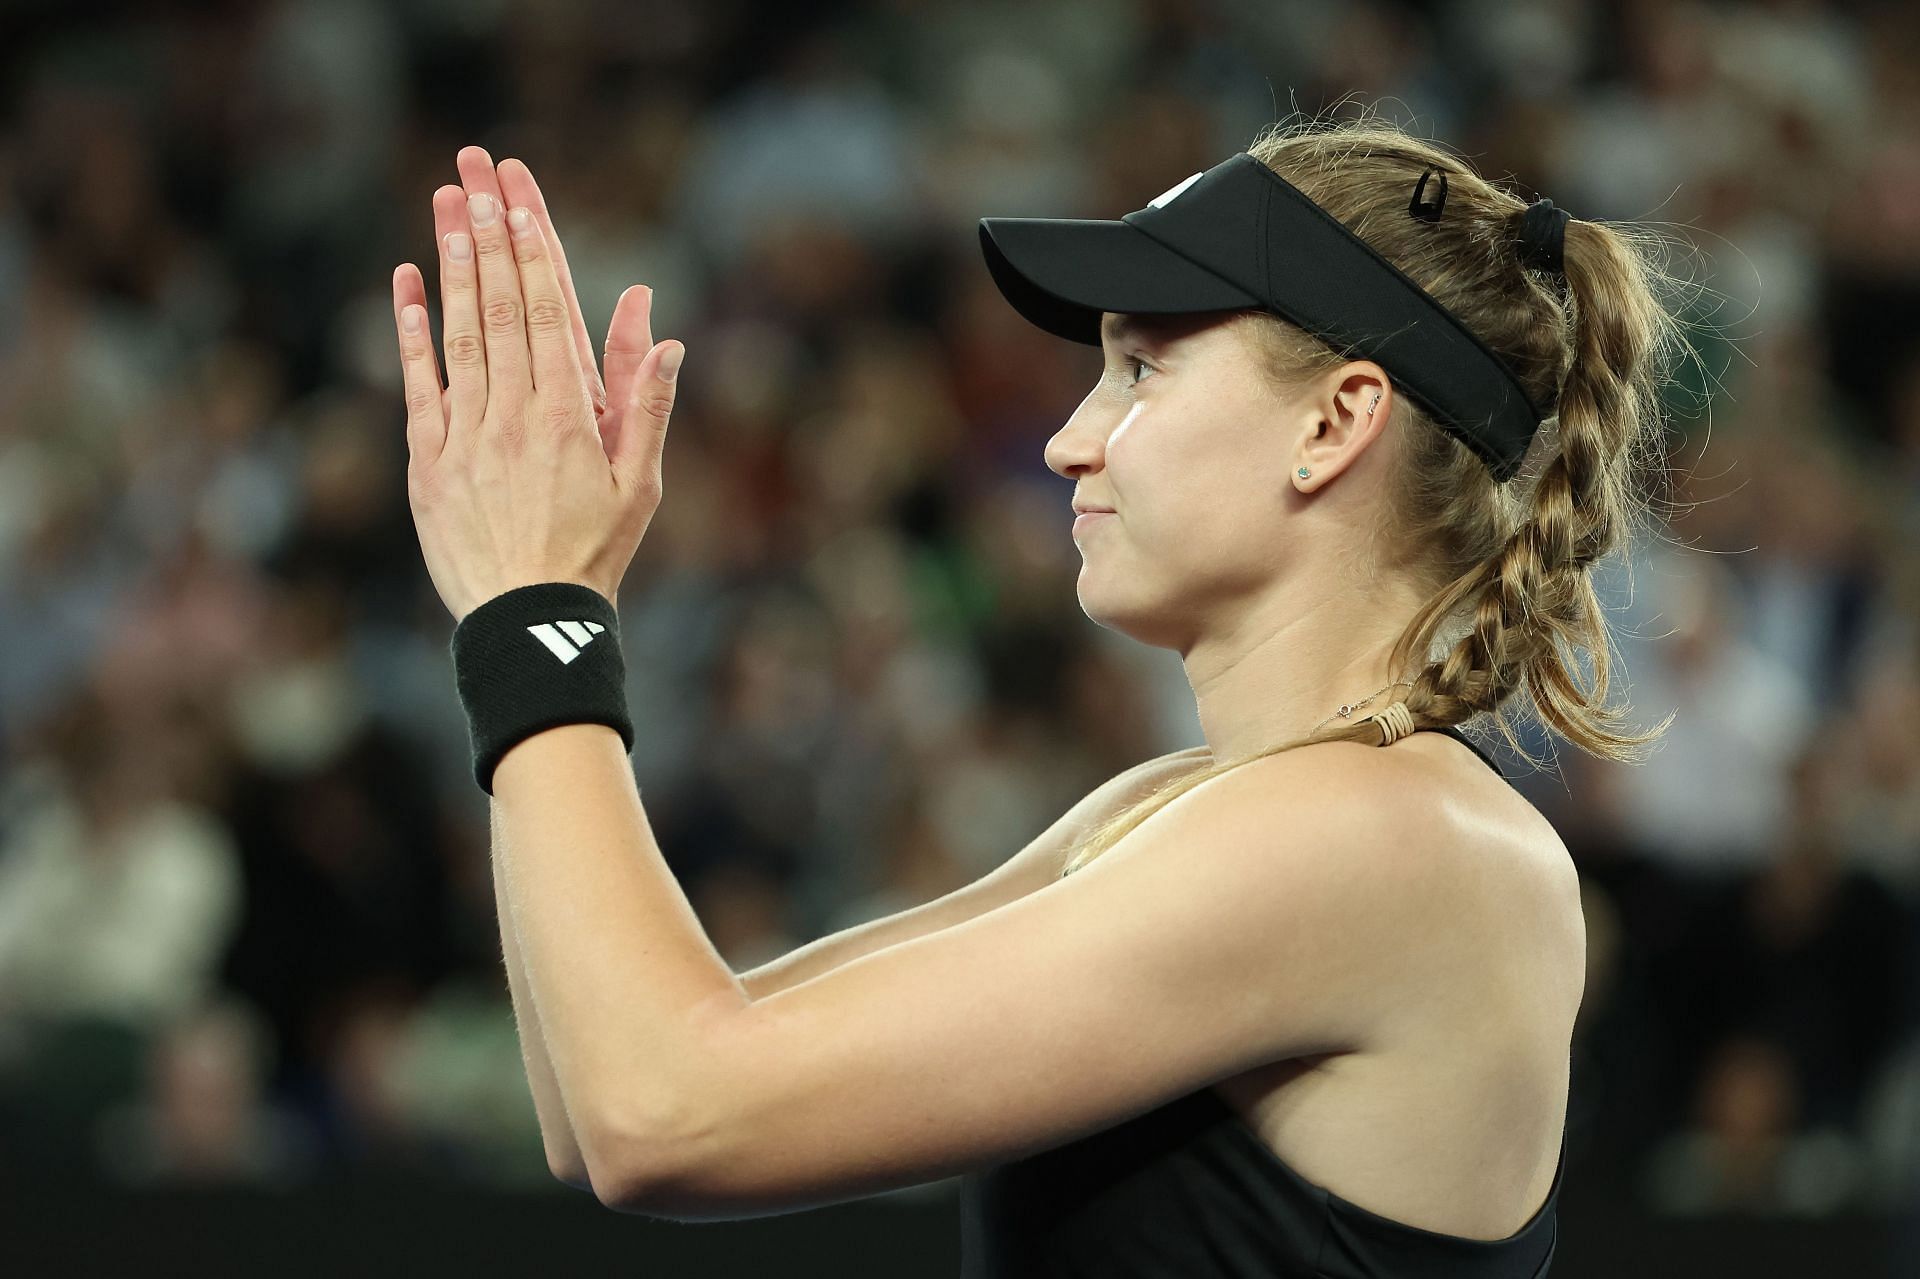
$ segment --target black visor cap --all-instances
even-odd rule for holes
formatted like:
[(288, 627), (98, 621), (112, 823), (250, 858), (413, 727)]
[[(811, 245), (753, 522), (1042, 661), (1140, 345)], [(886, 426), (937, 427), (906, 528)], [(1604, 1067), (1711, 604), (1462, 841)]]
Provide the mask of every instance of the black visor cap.
[(1376, 361), (1395, 379), (1393, 384), (1484, 460), (1499, 481), (1513, 477), (1544, 415), (1499, 358), (1419, 285), (1265, 164), (1243, 151), (1211, 169), (1196, 174), (1121, 219), (982, 218), (978, 230), (990, 273), (1005, 297), (1023, 317), (1050, 334), (1098, 347), (1102, 312), (1160, 314), (1255, 308), (1272, 311), (1341, 350)]
[(1202, 268), (1123, 221), (1021, 218), (982, 218), (981, 235), (990, 273), (1004, 296), (1025, 319), (1053, 335), (1096, 347), (1101, 346), (1100, 325), (1103, 312), (1138, 314), (1173, 314), (1262, 307), (1262, 299)]

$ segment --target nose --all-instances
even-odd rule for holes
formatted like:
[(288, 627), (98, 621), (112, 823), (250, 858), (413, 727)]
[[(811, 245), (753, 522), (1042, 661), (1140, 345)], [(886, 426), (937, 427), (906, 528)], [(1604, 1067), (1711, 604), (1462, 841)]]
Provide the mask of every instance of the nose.
[(1049, 439), (1044, 449), (1044, 457), (1048, 467), (1063, 477), (1074, 478), (1090, 470), (1096, 470), (1104, 465), (1104, 453), (1107, 436), (1106, 424), (1097, 420), (1099, 416), (1090, 403), (1092, 394), (1076, 408), (1065, 424)]

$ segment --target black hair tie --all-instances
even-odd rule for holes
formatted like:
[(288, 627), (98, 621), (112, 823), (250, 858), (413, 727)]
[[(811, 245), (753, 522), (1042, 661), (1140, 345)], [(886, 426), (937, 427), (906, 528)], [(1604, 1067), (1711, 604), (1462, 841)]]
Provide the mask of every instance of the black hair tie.
[(1518, 240), (1521, 261), (1526, 267), (1564, 275), (1564, 231), (1570, 216), (1567, 210), (1555, 208), (1551, 200), (1544, 197), (1527, 206), (1520, 218)]
[[(1429, 224), (1437, 223), (1441, 214), (1447, 194), (1448, 182), (1446, 173), (1442, 170), (1429, 167), (1421, 175), (1410, 199), (1408, 210), (1411, 217)], [(1423, 197), (1429, 176), (1439, 177), (1438, 192), (1431, 201), (1423, 202)]]

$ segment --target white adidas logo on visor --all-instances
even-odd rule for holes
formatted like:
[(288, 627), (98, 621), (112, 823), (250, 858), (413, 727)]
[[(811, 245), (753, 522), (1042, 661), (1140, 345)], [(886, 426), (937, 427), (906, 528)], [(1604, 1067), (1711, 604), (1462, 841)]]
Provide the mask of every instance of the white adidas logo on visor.
[(1177, 197), (1202, 176), (1202, 172), (1196, 172), (1149, 202), (1150, 207), (1163, 207)]
[(526, 628), (564, 664), (569, 663), (580, 655), (580, 651), (605, 629), (603, 625), (590, 621), (561, 620), (556, 622), (535, 624)]

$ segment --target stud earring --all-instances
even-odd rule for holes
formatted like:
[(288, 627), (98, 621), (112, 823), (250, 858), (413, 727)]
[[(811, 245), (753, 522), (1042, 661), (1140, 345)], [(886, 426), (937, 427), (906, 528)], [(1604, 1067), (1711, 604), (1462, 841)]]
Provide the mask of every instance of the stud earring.
[(1298, 476), (1303, 479), (1311, 477), (1309, 469), (1305, 467), (1300, 467), (1297, 472)]

